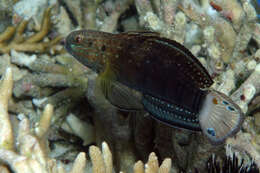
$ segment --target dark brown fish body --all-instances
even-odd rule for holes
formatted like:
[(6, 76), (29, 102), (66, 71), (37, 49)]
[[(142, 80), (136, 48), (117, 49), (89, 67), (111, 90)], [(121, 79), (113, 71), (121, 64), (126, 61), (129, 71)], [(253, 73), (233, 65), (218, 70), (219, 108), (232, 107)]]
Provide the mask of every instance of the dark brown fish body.
[[(82, 63), (99, 73), (102, 79), (109, 82), (102, 82), (106, 85), (110, 85), (111, 82), (118, 82), (142, 93), (143, 95), (142, 103), (145, 109), (153, 115), (153, 117), (171, 125), (192, 130), (201, 130), (199, 122), (199, 115), (206, 97), (209, 92), (208, 88), (214, 83), (207, 72), (195, 57), (183, 46), (175, 41), (160, 37), (157, 33), (149, 32), (132, 32), (117, 34), (113, 34), (95, 31), (85, 30), (80, 31), (75, 31), (68, 36), (66, 40), (66, 47), (69, 52)], [(104, 89), (107, 91), (110, 89)]]
[[(196, 58), (192, 59), (184, 52), (179, 52), (178, 47), (172, 47), (162, 38), (146, 33), (146, 37), (133, 33), (131, 35), (122, 33), (124, 34), (118, 34), (123, 38), (117, 40), (119, 45), (121, 42), (121, 49), (117, 50), (118, 58), (112, 58), (110, 62), (114, 65), (117, 72), (118, 72), (117, 79), (120, 82), (143, 93), (147, 106), (151, 105), (159, 107), (165, 112), (171, 112), (173, 116), (177, 120), (169, 124), (181, 127), (193, 130), (200, 130), (198, 119), (198, 113), (206, 91), (203, 91), (197, 87), (204, 88), (208, 87), (212, 84), (212, 80), (202, 66), (194, 67), (191, 67), (197, 63)], [(180, 110), (173, 110), (170, 106), (173, 105)], [(161, 120), (159, 116), (155, 118)], [(177, 42), (173, 42), (170, 44), (174, 44)], [(172, 120), (167, 120), (166, 123)], [(181, 47), (182, 50), (186, 48)], [(199, 80), (192, 80), (195, 78)], [(209, 84), (205, 83), (206, 80)]]

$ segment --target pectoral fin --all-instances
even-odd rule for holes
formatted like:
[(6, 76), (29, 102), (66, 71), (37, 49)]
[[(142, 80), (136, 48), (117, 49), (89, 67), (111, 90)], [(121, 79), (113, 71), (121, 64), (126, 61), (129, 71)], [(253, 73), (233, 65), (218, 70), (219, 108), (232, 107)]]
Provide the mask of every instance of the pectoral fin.
[(100, 83), (101, 89), (103, 93), (109, 102), (113, 105), (122, 110), (132, 111), (135, 110), (142, 110), (143, 108), (142, 101), (141, 103), (142, 94), (119, 83), (115, 81), (111, 81), (106, 79), (100, 79)]
[(143, 109), (143, 106), (141, 102), (142, 94), (132, 89), (131, 89), (124, 85), (116, 81), (118, 73), (115, 70), (115, 68), (111, 68), (111, 64), (107, 64), (106, 68), (103, 73), (99, 75), (98, 79), (100, 83), (101, 89), (106, 98), (108, 99), (110, 103), (120, 109), (125, 110), (139, 110)]

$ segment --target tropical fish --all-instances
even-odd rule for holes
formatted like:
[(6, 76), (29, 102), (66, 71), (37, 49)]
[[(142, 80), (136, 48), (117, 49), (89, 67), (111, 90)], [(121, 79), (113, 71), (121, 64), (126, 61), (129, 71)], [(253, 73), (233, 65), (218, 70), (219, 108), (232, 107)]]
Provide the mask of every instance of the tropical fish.
[[(227, 96), (209, 87), (214, 83), (207, 71), (190, 51), (180, 44), (175, 41), (162, 37), (157, 33), (147, 31), (141, 32), (130, 32), (114, 34), (91, 30), (78, 30), (70, 33), (65, 40), (65, 46), (68, 52), (80, 62), (93, 70), (99, 74), (98, 80), (105, 96), (111, 103), (121, 109), (130, 110), (135, 110), (144, 109), (151, 114), (153, 118), (174, 127), (203, 132), (213, 144), (219, 144), (224, 142), (226, 138), (232, 136), (239, 131), (244, 118), (243, 114), (239, 107)], [(141, 94), (141, 98), (134, 94), (133, 90)]]

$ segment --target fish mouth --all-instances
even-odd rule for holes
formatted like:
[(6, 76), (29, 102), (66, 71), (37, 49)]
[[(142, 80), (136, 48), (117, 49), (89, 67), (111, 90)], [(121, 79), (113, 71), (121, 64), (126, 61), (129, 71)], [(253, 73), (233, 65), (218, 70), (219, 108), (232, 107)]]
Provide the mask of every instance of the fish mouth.
[(67, 36), (64, 40), (64, 46), (67, 51), (71, 54), (73, 55), (72, 44), (73, 44), (74, 36), (73, 32), (71, 32), (71, 33), (67, 35)]
[(67, 36), (63, 41), (64, 41), (64, 46), (66, 50), (70, 53), (71, 53), (72, 49), (71, 48), (71, 44), (69, 44), (69, 36), (71, 35)]

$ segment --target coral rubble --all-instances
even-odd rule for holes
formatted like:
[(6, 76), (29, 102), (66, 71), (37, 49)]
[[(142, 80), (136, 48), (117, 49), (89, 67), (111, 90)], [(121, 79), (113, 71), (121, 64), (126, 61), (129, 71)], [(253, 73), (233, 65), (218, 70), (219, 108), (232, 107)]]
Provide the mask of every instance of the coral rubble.
[[(7, 0), (0, 3), (11, 4), (7, 11), (16, 13), (0, 16), (1, 20), (10, 24), (10, 16), (14, 15), (13, 24), (6, 28), (6, 23), (2, 23), (6, 29), (2, 32), (0, 27), (0, 74), (4, 77), (0, 89), (0, 117), (0, 157), (1, 163), (0, 172), (18, 172), (23, 168), (23, 172), (32, 172), (36, 169), (45, 172), (80, 172), (88, 172), (90, 163), (87, 162), (89, 154), (93, 165), (94, 172), (117, 172), (121, 170), (125, 172), (169, 172), (171, 167), (171, 171), (192, 171), (196, 168), (200, 172), (205, 171), (207, 159), (214, 153), (224, 160), (229, 152), (237, 152), (237, 157), (246, 163), (253, 159), (260, 168), (259, 115), (260, 101), (259, 97), (260, 33), (260, 25), (257, 21), (257, 12), (251, 1), (245, 0), (237, 1), (207, 0), (83, 0), (35, 1), (29, 5), (30, 0), (11, 1)], [(230, 96), (241, 108), (246, 115), (246, 119), (241, 131), (235, 138), (228, 139), (225, 145), (215, 147), (209, 144), (201, 134), (168, 127), (154, 120), (145, 112), (126, 112), (117, 109), (106, 100), (96, 81), (96, 74), (62, 51), (59, 42), (62, 36), (72, 30), (80, 28), (85, 28), (111, 32), (121, 32), (134, 28), (140, 30), (148, 30), (158, 32), (162, 36), (178, 41), (189, 49), (207, 69), (215, 82), (213, 88)], [(44, 10), (41, 26), (34, 15), (40, 16)], [(97, 147), (91, 144), (101, 145), (102, 151)], [(165, 158), (170, 158), (163, 161), (159, 168), (159, 163)], [(143, 164), (148, 158), (148, 164)], [(20, 8), (26, 4), (26, 8)]]
[[(30, 128), (30, 121), (24, 116), (20, 120), (16, 138), (12, 129), (12, 124), (8, 112), (8, 102), (11, 97), (13, 82), (11, 68), (7, 68), (6, 72), (1, 82), (0, 91), (1, 98), (0, 103), (1, 110), (0, 115), (1, 116), (0, 123), (2, 126), (0, 133), (0, 160), (3, 162), (0, 166), (2, 171), (9, 172), (3, 164), (7, 164), (11, 170), (17, 173), (33, 173), (37, 172), (46, 173), (58, 173), (67, 172), (64, 167), (63, 163), (49, 157), (48, 156), (48, 143), (46, 139), (50, 127), (53, 114), (53, 106), (49, 104), (46, 105), (38, 123), (32, 124), (34, 128)], [(90, 146), (89, 153), (92, 164), (92, 172), (97, 173), (112, 173), (113, 169), (112, 154), (107, 144), (103, 141), (102, 146), (102, 153), (99, 148), (95, 146)], [(134, 172), (145, 172), (149, 173), (156, 172), (168, 173), (171, 168), (171, 160), (166, 158), (160, 167), (155, 153), (151, 153), (145, 168), (142, 162), (140, 161), (135, 164), (133, 168)], [(70, 173), (83, 173), (86, 169), (86, 153), (80, 152), (71, 167)]]

